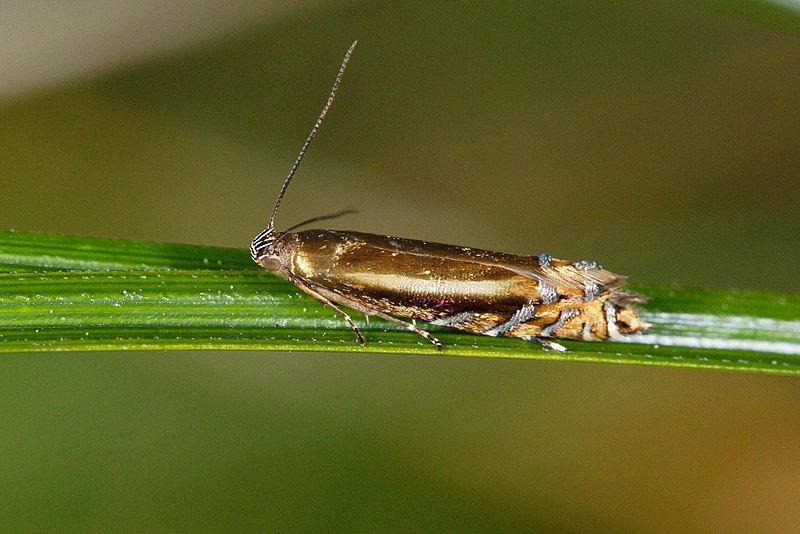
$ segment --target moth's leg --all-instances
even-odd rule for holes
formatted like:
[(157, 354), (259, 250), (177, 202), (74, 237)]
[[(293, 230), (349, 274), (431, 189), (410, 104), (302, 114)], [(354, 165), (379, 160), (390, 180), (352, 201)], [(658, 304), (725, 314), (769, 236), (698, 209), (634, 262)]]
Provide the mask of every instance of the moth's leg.
[(534, 336), (524, 338), (532, 342), (538, 343), (543, 347), (548, 349), (552, 349), (562, 353), (567, 351), (566, 347), (558, 343), (542, 338)]
[(529, 339), (540, 344), (544, 347), (553, 349), (562, 352), (566, 352), (566, 348), (558, 343), (544, 339), (542, 339), (551, 337), (554, 333), (571, 319), (576, 316), (580, 315), (580, 310), (575, 308), (568, 308), (561, 311), (555, 323), (553, 323), (543, 328), (540, 334), (541, 337), (531, 336)]
[(403, 321), (392, 316), (376, 310), (370, 310), (370, 314), (377, 316), (390, 322), (414, 332), (428, 340), (441, 352), (443, 351), (443, 346), (440, 341), (428, 332), (419, 328), (414, 324)]
[(365, 346), (365, 338), (359, 329), (348, 314), (329, 299), (297, 279), (290, 280), (299, 288), (313, 298), (337, 312), (343, 317), (346, 322), (354, 331), (361, 346)]
[[(326, 295), (335, 296), (340, 299), (343, 304), (366, 315), (373, 315), (414, 332), (431, 342), (439, 351), (443, 351), (443, 346), (440, 341), (429, 333), (417, 327), (413, 323), (408, 323), (378, 310), (368, 307), (361, 303), (339, 296), (324, 288), (320, 288), (319, 293), (313, 290), (314, 293), (320, 294), (320, 297), (326, 298)], [(331, 299), (326, 299), (329, 303)]]

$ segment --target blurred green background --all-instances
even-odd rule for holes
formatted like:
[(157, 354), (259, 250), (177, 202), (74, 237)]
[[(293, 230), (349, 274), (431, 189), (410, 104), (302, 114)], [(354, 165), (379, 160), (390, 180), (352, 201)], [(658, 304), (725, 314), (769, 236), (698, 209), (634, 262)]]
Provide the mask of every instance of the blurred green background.
[[(326, 96), (343, 53), (354, 38), (360, 41), (335, 105), (285, 201), (279, 227), (349, 206), (361, 211), (330, 226), (518, 252), (597, 260), (638, 282), (797, 291), (800, 179), (800, 11), (755, 3), (692, 2), (359, 2), (268, 3), (242, 0), (227, 2), (8, 3), (0, 30), (0, 227), (246, 247), (264, 223), (278, 189)], [(131, 530), (396, 530), (792, 531), (800, 524), (800, 383), (794, 378), (617, 366), (369, 355), (169, 352), (10, 355), (0, 359), (0, 521), (6, 529)]]

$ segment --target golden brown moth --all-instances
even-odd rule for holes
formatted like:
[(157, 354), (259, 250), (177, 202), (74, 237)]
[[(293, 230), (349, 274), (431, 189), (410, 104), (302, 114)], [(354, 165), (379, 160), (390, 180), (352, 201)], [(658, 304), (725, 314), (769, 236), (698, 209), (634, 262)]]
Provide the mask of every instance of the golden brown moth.
[(266, 228), (253, 239), (250, 249), (253, 260), (267, 270), (291, 282), (310, 296), (339, 313), (354, 331), (360, 344), (364, 345), (364, 337), (343, 306), (370, 316), (377, 316), (421, 335), (442, 351), (442, 344), (429, 333), (416, 325), (416, 320), (482, 335), (519, 337), (561, 351), (567, 349), (547, 338), (593, 341), (616, 338), (645, 331), (650, 326), (639, 319), (633, 305), (645, 301), (645, 297), (624, 291), (625, 278), (606, 270), (594, 261), (572, 262), (553, 258), (547, 254), (519, 255), (416, 240), (348, 231), (320, 230), (291, 231), (305, 224), (338, 216), (344, 213), (310, 219), (281, 232), (275, 231), (274, 220), (286, 190), (333, 101), (356, 42), (347, 51), (327, 100), (280, 190)]

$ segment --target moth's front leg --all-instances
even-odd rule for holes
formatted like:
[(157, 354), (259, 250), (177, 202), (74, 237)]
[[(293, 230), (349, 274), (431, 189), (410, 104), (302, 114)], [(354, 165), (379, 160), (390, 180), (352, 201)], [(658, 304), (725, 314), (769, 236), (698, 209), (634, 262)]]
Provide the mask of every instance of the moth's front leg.
[(335, 304), (329, 299), (307, 285), (299, 279), (294, 278), (290, 281), (307, 294), (316, 300), (329, 307), (340, 314), (351, 328), (353, 329), (361, 346), (365, 346), (365, 339), (359, 328), (355, 324), (349, 315)]

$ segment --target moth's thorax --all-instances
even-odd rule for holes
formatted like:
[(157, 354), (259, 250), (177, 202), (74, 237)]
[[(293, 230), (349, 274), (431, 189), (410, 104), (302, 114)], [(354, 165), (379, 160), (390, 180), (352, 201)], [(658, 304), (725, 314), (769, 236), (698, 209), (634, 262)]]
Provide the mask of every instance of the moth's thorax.
[(315, 239), (308, 240), (308, 232), (285, 233), (280, 240), (277, 252), (280, 259), (281, 270), (275, 274), (285, 277), (289, 276), (311, 281), (316, 279), (321, 268), (325, 272), (329, 252), (327, 243), (318, 243)]

